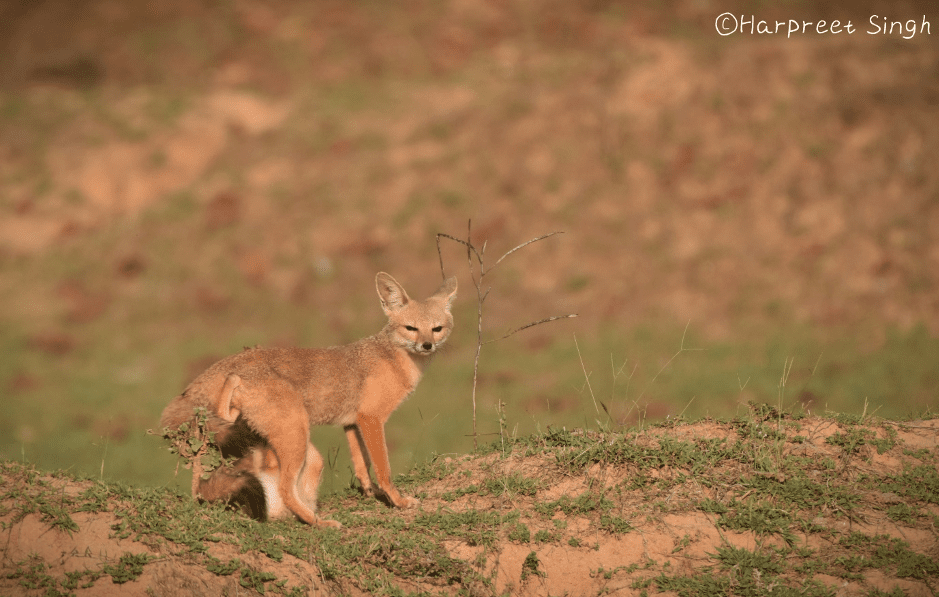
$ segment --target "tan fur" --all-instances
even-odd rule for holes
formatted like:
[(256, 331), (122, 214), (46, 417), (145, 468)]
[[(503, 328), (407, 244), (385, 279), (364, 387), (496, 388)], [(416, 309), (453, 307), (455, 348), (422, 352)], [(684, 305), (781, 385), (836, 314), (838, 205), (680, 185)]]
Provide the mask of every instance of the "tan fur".
[(198, 485), (197, 496), (207, 500), (226, 499), (244, 486), (249, 475), (258, 479), (264, 490), (268, 519), (294, 515), (309, 524), (338, 527), (340, 523), (315, 516), (318, 483), (324, 462), (308, 439), (311, 425), (343, 425), (347, 437), (355, 473), (367, 495), (376, 493), (368, 473), (373, 466), (379, 490), (393, 506), (408, 508), (416, 505), (418, 500), (401, 495), (392, 483), (383, 427), (391, 414), (416, 387), (429, 360), (451, 332), (453, 320), (449, 309), (457, 291), (456, 278), (447, 279), (436, 293), (424, 301), (413, 301), (391, 276), (380, 271), (376, 277), (376, 286), (388, 323), (378, 334), (347, 345), (320, 349), (299, 348), (249, 349), (228, 357), (209, 367), (166, 407), (161, 418), (161, 426), (173, 429), (192, 418), (194, 407), (206, 407), (209, 414), (208, 427), (223, 448), (239, 418), (260, 436), (232, 468), (222, 468)]

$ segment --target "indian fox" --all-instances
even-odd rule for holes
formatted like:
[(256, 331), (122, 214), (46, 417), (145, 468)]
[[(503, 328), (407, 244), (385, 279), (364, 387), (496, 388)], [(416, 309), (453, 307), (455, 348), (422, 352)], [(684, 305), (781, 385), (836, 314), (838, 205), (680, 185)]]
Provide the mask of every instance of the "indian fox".
[[(268, 519), (294, 515), (308, 524), (339, 528), (338, 522), (317, 517), (315, 509), (323, 460), (308, 438), (311, 425), (341, 425), (345, 429), (355, 473), (366, 494), (384, 496), (392, 505), (406, 509), (419, 504), (417, 499), (401, 495), (392, 483), (384, 427), (391, 413), (413, 392), (432, 356), (447, 339), (454, 324), (450, 308), (458, 290), (456, 278), (448, 278), (432, 296), (421, 302), (410, 299), (403, 287), (385, 272), (376, 275), (376, 288), (388, 322), (379, 333), (347, 345), (319, 349), (301, 348), (248, 349), (217, 362), (191, 382), (182, 394), (173, 399), (161, 415), (161, 427), (174, 430), (192, 418), (195, 407), (206, 407), (209, 427), (225, 455), (226, 442), (234, 441), (235, 428), (248, 426), (254, 439), (237, 453), (241, 458), (230, 468), (218, 468), (210, 478), (193, 485), (194, 496), (210, 501), (229, 498), (254, 478), (261, 482)], [(369, 472), (373, 466), (379, 491), (374, 488)]]

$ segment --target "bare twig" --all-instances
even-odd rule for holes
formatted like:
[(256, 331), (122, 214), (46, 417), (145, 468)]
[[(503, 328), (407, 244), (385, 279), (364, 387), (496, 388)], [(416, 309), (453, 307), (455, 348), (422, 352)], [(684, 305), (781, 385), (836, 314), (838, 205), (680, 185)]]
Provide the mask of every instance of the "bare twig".
[[(476, 391), (478, 383), (478, 373), (481, 350), (483, 345), (505, 339), (522, 330), (541, 324), (560, 319), (577, 317), (577, 314), (554, 316), (526, 324), (513, 330), (498, 338), (482, 341), (482, 323), (483, 305), (492, 287), (484, 289), (482, 283), (485, 276), (511, 254), (533, 243), (561, 233), (554, 232), (534, 238), (519, 245), (508, 251), (499, 258), (491, 268), (486, 269), (484, 259), (487, 241), (483, 241), (482, 247), (478, 249), (472, 244), (471, 227), (471, 219), (467, 225), (467, 239), (463, 240), (444, 233), (437, 233), (436, 238), (442, 276), (446, 277), (440, 245), (440, 239), (445, 238), (458, 243), (466, 247), (467, 260), (470, 276), (477, 293), (477, 344), (474, 362), (472, 394), (474, 450), (478, 448), (477, 440), (478, 436), (476, 424)], [(500, 399), (498, 407), (500, 419), (500, 436), (504, 437), (504, 419), (503, 404)], [(478, 270), (478, 276), (474, 260), (474, 255)]]
[(578, 317), (578, 314), (566, 314), (568, 315), (554, 316), (537, 321), (529, 323), (514, 330), (500, 337), (487, 340), (483, 344), (487, 344), (505, 339), (518, 332), (537, 325), (560, 319)]
[(468, 222), (467, 255), (470, 269), (470, 273), (477, 293), (477, 344), (474, 363), (472, 394), (473, 422), (474, 450), (478, 448), (477, 440), (476, 413), (476, 396), (478, 373), (478, 368), (482, 345), (482, 306), (488, 293), (481, 294), (481, 289), (480, 282), (483, 276), (481, 255), (479, 256), (480, 264), (480, 277), (478, 281), (473, 273), (472, 262), (470, 258), (470, 249), (476, 250), (471, 244), (470, 229), (470, 225)]
[[(466, 241), (444, 233), (437, 233), (436, 236), (438, 251), (442, 274), (444, 271), (443, 260), (439, 242), (441, 237), (454, 241), (467, 247), (467, 254), (470, 265), (472, 269), (471, 259), (471, 255), (475, 255), (478, 263), (482, 266), (484, 255), (488, 240), (484, 241), (481, 249), (478, 249), (472, 244), (468, 229), (468, 237)], [(530, 244), (550, 237), (559, 234), (563, 234), (563, 231), (555, 231), (529, 240), (519, 245), (508, 251), (499, 258), (494, 265), (487, 269), (481, 267), (480, 276), (483, 276), (491, 271), (503, 261), (506, 257)]]
[[(469, 265), (471, 276), (473, 272), (473, 268), (471, 258), (471, 249), (475, 250), (471, 242), (471, 220), (472, 219), (468, 220), (467, 233), (467, 239), (465, 243), (467, 250), (467, 258)], [(479, 261), (481, 262), (481, 257), (477, 255)], [(483, 273), (481, 270), (481, 277)], [(474, 282), (475, 284), (475, 277)]]
[(547, 238), (554, 235), (564, 233), (561, 231), (555, 231), (536, 238), (534, 238), (519, 245), (502, 255), (496, 262), (487, 272), (492, 270), (507, 257), (511, 254), (528, 245)]
[(441, 248), (440, 243), (441, 236), (446, 236), (439, 233), (436, 236), (436, 243), (438, 251), (438, 255), (440, 264), (440, 268), (443, 280), (446, 280), (446, 275), (444, 267)]
[[(439, 242), (441, 237), (451, 240), (467, 247), (467, 252), (475, 253), (478, 262), (482, 263), (482, 257), (476, 249), (471, 243), (444, 233), (437, 233), (436, 236), (438, 251), (438, 255), (440, 260), (441, 272), (444, 273), (444, 269), (442, 255)], [(472, 271), (472, 262), (470, 261), (471, 273)]]

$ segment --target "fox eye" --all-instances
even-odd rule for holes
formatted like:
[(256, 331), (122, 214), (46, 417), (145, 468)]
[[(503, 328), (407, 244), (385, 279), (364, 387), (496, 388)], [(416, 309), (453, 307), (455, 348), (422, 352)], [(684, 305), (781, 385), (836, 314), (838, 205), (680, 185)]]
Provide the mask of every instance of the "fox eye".
[(406, 325), (405, 328), (406, 330), (411, 331), (417, 331), (417, 328), (413, 326), (409, 325)]
[(432, 331), (436, 333), (436, 332), (440, 332), (442, 330), (442, 326), (437, 326), (432, 328)]

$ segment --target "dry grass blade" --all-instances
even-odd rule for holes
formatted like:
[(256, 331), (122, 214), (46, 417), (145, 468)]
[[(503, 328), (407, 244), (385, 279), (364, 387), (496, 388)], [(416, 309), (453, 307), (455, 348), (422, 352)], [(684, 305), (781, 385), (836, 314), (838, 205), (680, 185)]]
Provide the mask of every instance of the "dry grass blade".
[[(597, 406), (597, 402), (589, 379), (589, 375), (586, 371), (582, 356), (579, 349), (579, 346), (576, 339), (576, 333), (574, 336), (574, 340), (580, 362), (585, 378), (586, 384), (594, 404), (595, 410), (599, 416), (599, 409)], [(605, 404), (603, 409), (606, 410)], [(606, 414), (609, 414), (608, 410)]]
[(679, 350), (667, 361), (646, 386), (640, 394), (636, 401), (640, 400), (644, 396), (646, 392), (655, 382), (658, 378), (678, 356), (687, 351), (697, 351), (704, 350), (699, 348), (685, 348), (685, 341), (688, 329), (690, 325), (690, 319), (686, 324), (682, 337)]

